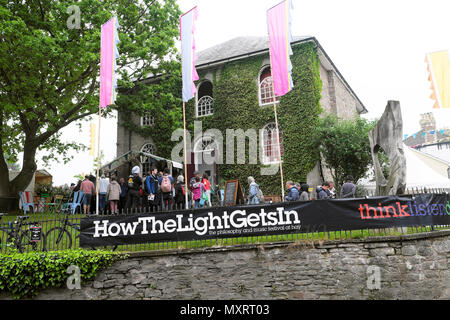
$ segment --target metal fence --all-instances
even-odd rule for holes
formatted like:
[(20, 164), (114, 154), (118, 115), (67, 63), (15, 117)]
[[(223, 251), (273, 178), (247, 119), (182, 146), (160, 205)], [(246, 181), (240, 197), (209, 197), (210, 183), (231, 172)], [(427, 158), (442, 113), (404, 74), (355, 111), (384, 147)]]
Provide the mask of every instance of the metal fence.
[[(0, 222), (0, 254), (16, 249), (20, 252), (39, 251), (43, 250), (50, 251), (79, 248), (79, 238), (81, 219), (91, 216), (78, 213), (73, 214), (61, 213), (32, 213), (26, 216), (2, 216)], [(122, 251), (143, 251), (185, 249), (193, 249), (211, 247), (235, 246), (249, 244), (258, 244), (271, 242), (294, 241), (314, 241), (337, 240), (360, 239), (370, 237), (401, 235), (413, 233), (431, 232), (437, 230), (450, 229), (450, 225), (424, 225), (420, 226), (394, 228), (350, 230), (343, 230), (329, 232), (325, 230), (317, 232), (303, 233), (296, 233), (277, 235), (220, 238), (207, 240), (202, 240), (163, 242), (151, 242), (138, 244), (103, 247), (91, 249), (102, 249)], [(142, 206), (123, 210), (120, 214), (144, 214), (171, 211), (162, 206), (150, 207)], [(424, 193), (425, 189), (420, 190), (409, 190), (411, 195), (415, 194)], [(172, 210), (184, 210), (184, 205), (174, 205)], [(439, 188), (435, 190), (426, 190), (426, 193), (441, 193)], [(105, 213), (104, 217), (111, 216)]]

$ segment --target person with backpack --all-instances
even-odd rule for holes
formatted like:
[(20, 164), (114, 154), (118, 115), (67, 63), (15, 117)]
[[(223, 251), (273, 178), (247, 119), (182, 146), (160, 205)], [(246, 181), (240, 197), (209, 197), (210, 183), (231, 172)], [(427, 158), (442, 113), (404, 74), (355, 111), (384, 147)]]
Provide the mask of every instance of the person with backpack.
[(174, 201), (175, 203), (176, 209), (184, 209), (185, 201), (185, 190), (184, 177), (183, 175), (179, 175), (177, 178), (177, 182), (175, 185), (175, 197)]
[(189, 208), (193, 208), (195, 204), (193, 198), (193, 185), (197, 183), (196, 180), (197, 177), (200, 177), (200, 172), (197, 170), (196, 169), (193, 173), (193, 175), (190, 180), (189, 183), (189, 189), (190, 193), (188, 205), (189, 205)]
[(319, 200), (328, 199), (332, 198), (331, 197), (331, 194), (328, 189), (329, 187), (329, 183), (327, 182), (323, 182), (321, 187), (318, 187), (316, 191), (318, 193), (317, 196)]
[(140, 169), (137, 165), (132, 168), (132, 174), (129, 178), (128, 183), (128, 199), (127, 208), (131, 209), (135, 209), (139, 207), (140, 199), (140, 192), (139, 194), (142, 184), (142, 180), (140, 176), (139, 177)]
[(204, 185), (201, 181), (200, 175), (195, 177), (195, 182), (192, 186), (193, 201), (194, 201), (195, 206), (196, 210), (198, 208), (202, 208), (203, 206), (202, 202), (203, 194), (206, 190)]
[(285, 198), (285, 201), (299, 201), (299, 192), (297, 188), (294, 184), (293, 181), (290, 180), (286, 182), (286, 188), (288, 192), (288, 194)]
[(162, 195), (162, 201), (163, 211), (166, 210), (172, 210), (173, 202), (173, 197), (172, 193), (174, 185), (174, 180), (170, 173), (169, 169), (165, 167), (164, 171), (163, 176), (158, 179)]
[(254, 178), (250, 176), (251, 177), (248, 177), (249, 190), (248, 199), (248, 204), (259, 204), (259, 196), (258, 198), (259, 190), (259, 185), (256, 183)]

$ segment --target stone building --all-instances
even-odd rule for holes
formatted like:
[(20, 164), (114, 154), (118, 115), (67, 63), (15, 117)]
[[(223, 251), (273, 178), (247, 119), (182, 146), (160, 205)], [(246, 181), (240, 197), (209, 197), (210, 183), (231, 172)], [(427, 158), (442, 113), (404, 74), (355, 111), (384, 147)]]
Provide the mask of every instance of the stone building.
[[(259, 131), (258, 144), (260, 149), (257, 167), (249, 166), (248, 170), (238, 169), (234, 175), (233, 168), (214, 161), (210, 164), (200, 160), (207, 154), (217, 158), (217, 151), (221, 147), (213, 136), (202, 135), (192, 139), (192, 149), (188, 157), (188, 179), (196, 169), (209, 174), (212, 185), (218, 185), (220, 181), (235, 177), (246, 183), (246, 175), (255, 175), (264, 189), (265, 183), (270, 193), (275, 192), (274, 186), (279, 186), (279, 176), (272, 179), (258, 176), (257, 169), (261, 166), (278, 163), (278, 152), (274, 129), (272, 81), (267, 37), (239, 37), (207, 49), (198, 53), (196, 68), (200, 78), (197, 82), (197, 95), (186, 104), (187, 122), (191, 131), (193, 121), (201, 121), (203, 131), (216, 128), (222, 131), (225, 137), (225, 129), (254, 129)], [(306, 181), (312, 186), (319, 184), (322, 180), (331, 178), (316, 155), (317, 151), (309, 147), (298, 151), (292, 142), (298, 136), (303, 146), (311, 139), (308, 131), (322, 112), (332, 113), (343, 119), (350, 119), (367, 112), (365, 107), (315, 37), (295, 37), (291, 44), (293, 51), (292, 55), (294, 86), (293, 90), (278, 100), (281, 152), (283, 156), (283, 170), (286, 164), (285, 178), (297, 181)], [(121, 126), (122, 116), (119, 107), (117, 133), (117, 157), (121, 156), (131, 150), (138, 150), (166, 157), (171, 156), (159, 154), (156, 145), (157, 136), (144, 137)], [(133, 120), (136, 126), (153, 126), (154, 116), (150, 113), (143, 117), (134, 116)], [(308, 158), (309, 163), (302, 160), (296, 165), (288, 161), (297, 156), (296, 152), (300, 153), (300, 157)], [(249, 146), (254, 142), (248, 137)], [(299, 129), (307, 130), (300, 134)], [(143, 163), (144, 171), (148, 164)], [(226, 146), (222, 148), (225, 153)]]

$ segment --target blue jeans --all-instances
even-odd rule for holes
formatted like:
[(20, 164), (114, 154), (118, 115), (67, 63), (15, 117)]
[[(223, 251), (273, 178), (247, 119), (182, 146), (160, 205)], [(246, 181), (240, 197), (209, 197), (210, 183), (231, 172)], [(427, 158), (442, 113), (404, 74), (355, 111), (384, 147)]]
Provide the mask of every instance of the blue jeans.
[(201, 208), (204, 206), (200, 204), (200, 199), (196, 199), (198, 200), (195, 200), (195, 208), (198, 209), (196, 208)]
[(102, 210), (105, 208), (106, 202), (106, 193), (99, 193), (99, 209)]

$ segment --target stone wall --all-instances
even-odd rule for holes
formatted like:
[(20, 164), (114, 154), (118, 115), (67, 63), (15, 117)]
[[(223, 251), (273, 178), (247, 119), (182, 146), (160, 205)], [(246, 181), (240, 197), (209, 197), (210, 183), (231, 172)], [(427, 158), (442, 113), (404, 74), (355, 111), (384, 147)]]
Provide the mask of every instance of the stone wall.
[(202, 250), (135, 254), (128, 259), (117, 263), (99, 274), (95, 280), (84, 284), (80, 290), (50, 289), (40, 294), (37, 299), (226, 299), (445, 299), (450, 299), (450, 230), (431, 233), (363, 240), (334, 241), (318, 243), (273, 243), (257, 246), (245, 246), (229, 248), (211, 248)]

